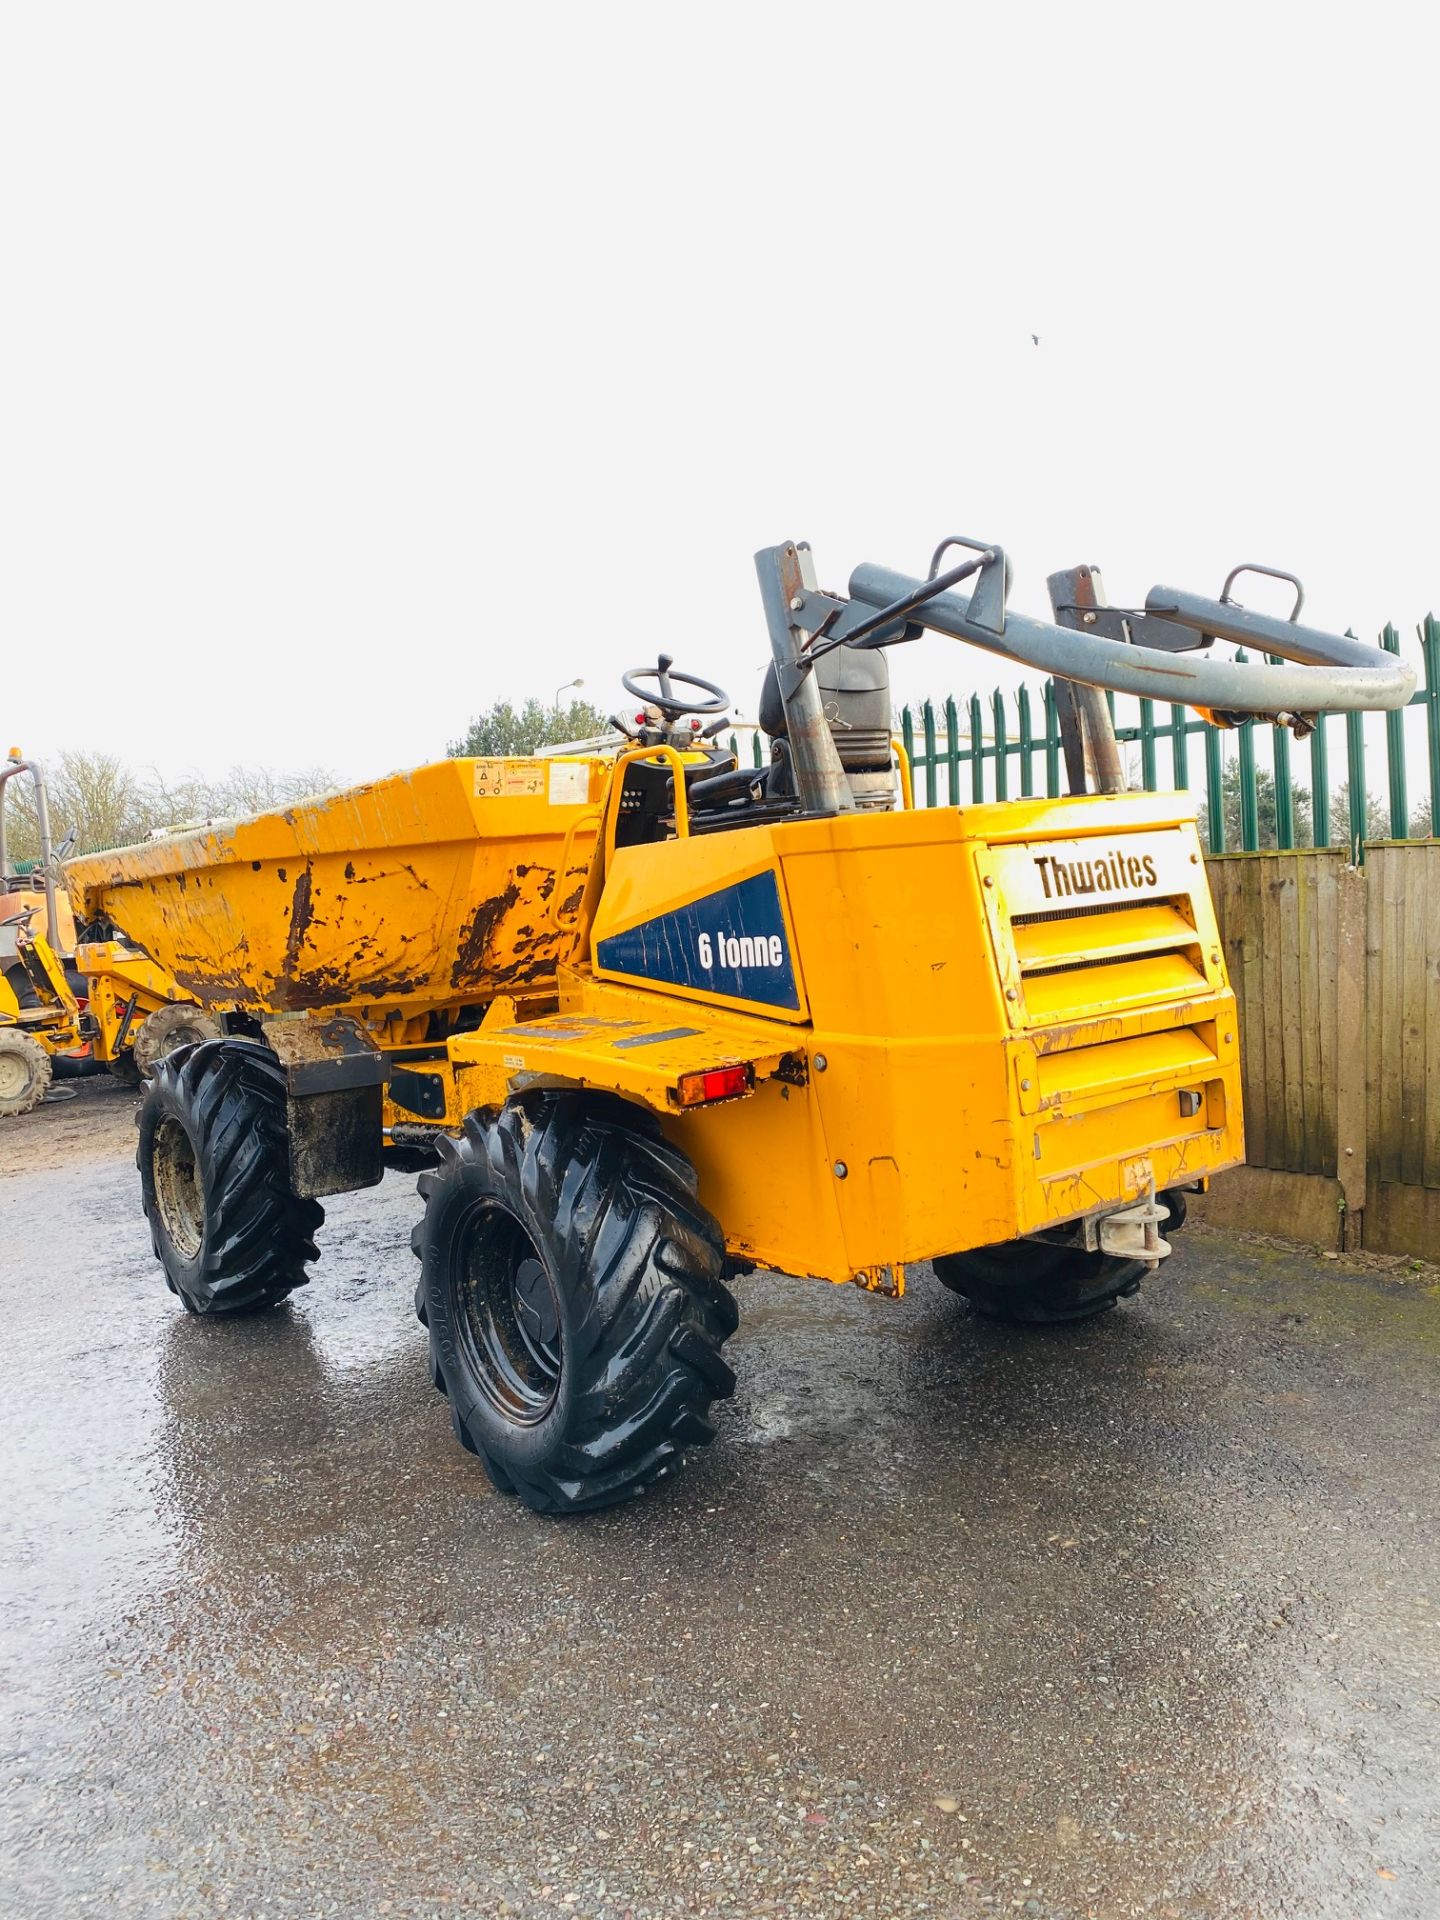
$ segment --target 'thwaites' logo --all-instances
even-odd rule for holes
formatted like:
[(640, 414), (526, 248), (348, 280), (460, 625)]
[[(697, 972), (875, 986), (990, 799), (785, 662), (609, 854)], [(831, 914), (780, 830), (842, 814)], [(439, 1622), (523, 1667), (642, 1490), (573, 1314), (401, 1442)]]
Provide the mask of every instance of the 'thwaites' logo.
[(1044, 855), (1034, 857), (1046, 898), (1060, 898), (1120, 892), (1159, 884), (1153, 857), (1113, 850), (1093, 859), (1066, 860)]

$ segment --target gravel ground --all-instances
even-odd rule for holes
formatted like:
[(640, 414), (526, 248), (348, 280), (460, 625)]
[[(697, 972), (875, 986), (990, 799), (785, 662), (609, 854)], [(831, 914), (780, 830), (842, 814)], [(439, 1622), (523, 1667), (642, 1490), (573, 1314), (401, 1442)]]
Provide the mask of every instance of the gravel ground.
[(331, 1203), (314, 1284), (264, 1320), (226, 1325), (186, 1319), (163, 1288), (138, 1208), (128, 1094), (85, 1082), (75, 1099), (0, 1126), (0, 1278), (5, 1310), (3, 1660), (4, 1914), (272, 1915), (899, 1916), (1428, 1916), (1440, 1912), (1440, 1440), (1440, 1275), (1376, 1270), (1196, 1229), (1149, 1294), (1090, 1328), (1027, 1335), (986, 1325), (922, 1272), (903, 1304), (764, 1275), (742, 1281), (737, 1399), (719, 1410), (719, 1441), (641, 1504), (587, 1520), (543, 1521), (496, 1494), (452, 1440), (411, 1313), (413, 1178)]

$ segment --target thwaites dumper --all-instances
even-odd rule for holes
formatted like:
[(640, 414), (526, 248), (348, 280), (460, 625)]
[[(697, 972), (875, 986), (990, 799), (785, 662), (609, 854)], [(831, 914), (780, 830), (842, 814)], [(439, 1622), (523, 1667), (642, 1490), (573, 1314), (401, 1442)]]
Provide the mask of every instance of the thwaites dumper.
[[(141, 1108), (138, 1158), (145, 1207), (168, 1284), (193, 1313), (266, 1309), (306, 1280), (324, 1195), (377, 1182), (388, 1162), (423, 1162), (417, 1307), (456, 1434), (500, 1487), (542, 1510), (594, 1508), (639, 1492), (712, 1432), (708, 1411), (734, 1384), (721, 1348), (737, 1322), (727, 1277), (756, 1266), (899, 1294), (907, 1264), (924, 1261), (983, 1312), (1047, 1322), (1106, 1310), (1166, 1255), (1189, 1189), (1243, 1157), (1237, 1027), (1190, 804), (1184, 797), (1084, 791), (1086, 754), (1102, 789), (1122, 784), (1101, 686), (1202, 706), (1218, 719), (1402, 704), (1412, 679), (1391, 655), (1220, 600), (1155, 588), (1143, 610), (1108, 608), (1092, 568), (1053, 577), (1051, 622), (1009, 611), (1003, 551), (947, 540), (923, 580), (862, 566), (843, 597), (819, 591), (806, 548), (786, 544), (757, 556), (773, 659), (761, 715), (773, 756), (762, 772), (707, 743), (726, 727), (724, 693), (661, 662), (624, 678), (639, 703), (606, 740), (510, 760), (456, 759), (237, 823), (70, 863), (66, 881), (83, 920), (106, 919), (224, 1024), (225, 1035), (162, 1060)], [(893, 748), (884, 647), (929, 627), (1059, 676), (1073, 797), (913, 810)], [(1215, 657), (1217, 636), (1282, 657), (1270, 665)]]
[[(55, 1060), (102, 1064), (123, 1081), (136, 1083), (170, 1048), (220, 1035), (220, 1023), (194, 1004), (152, 960), (110, 937), (80, 940), (68, 901), (58, 891), (43, 770), (14, 749), (0, 767), (0, 1118), (16, 1117), (40, 1105), (51, 1082)], [(6, 853), (5, 806), (7, 783), (21, 775), (31, 780), (40, 842), (39, 860), (28, 874), (11, 868)]]

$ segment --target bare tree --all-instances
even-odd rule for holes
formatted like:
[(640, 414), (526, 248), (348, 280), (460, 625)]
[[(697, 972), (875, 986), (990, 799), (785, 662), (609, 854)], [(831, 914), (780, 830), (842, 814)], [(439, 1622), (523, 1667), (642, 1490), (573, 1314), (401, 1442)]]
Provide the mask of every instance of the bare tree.
[[(143, 778), (112, 753), (67, 751), (45, 765), (53, 837), (57, 843), (73, 828), (78, 852), (94, 851), (142, 840), (155, 831), (204, 820), (241, 817), (285, 805), (333, 785), (333, 775), (314, 767), (292, 774), (277, 774), (265, 768), (236, 766), (220, 777), (195, 774), (170, 782), (153, 769)], [(30, 784), (24, 781), (11, 783), (6, 796), (7, 853), (12, 860), (22, 862), (39, 857), (39, 837)]]
[[(142, 837), (153, 822), (148, 795), (132, 770), (112, 754), (68, 751), (44, 766), (52, 830), (56, 841), (73, 829), (81, 848), (104, 848)], [(8, 851), (13, 860), (33, 859), (39, 855), (39, 838), (32, 785), (24, 780), (11, 783), (6, 798)]]
[(236, 765), (223, 775), (208, 777), (194, 774), (169, 782), (153, 769), (147, 789), (156, 817), (153, 825), (173, 827), (202, 820), (239, 818), (285, 806), (334, 785), (334, 775), (322, 768), (305, 769), (293, 774), (277, 774), (267, 768)]

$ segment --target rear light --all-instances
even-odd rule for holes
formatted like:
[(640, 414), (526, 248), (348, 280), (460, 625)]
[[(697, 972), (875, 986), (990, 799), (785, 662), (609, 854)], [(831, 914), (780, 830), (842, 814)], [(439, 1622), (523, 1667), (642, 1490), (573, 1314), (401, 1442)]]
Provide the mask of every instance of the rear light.
[(736, 1097), (747, 1093), (753, 1085), (753, 1070), (748, 1063), (681, 1075), (678, 1084), (677, 1095), (679, 1106), (690, 1107)]

